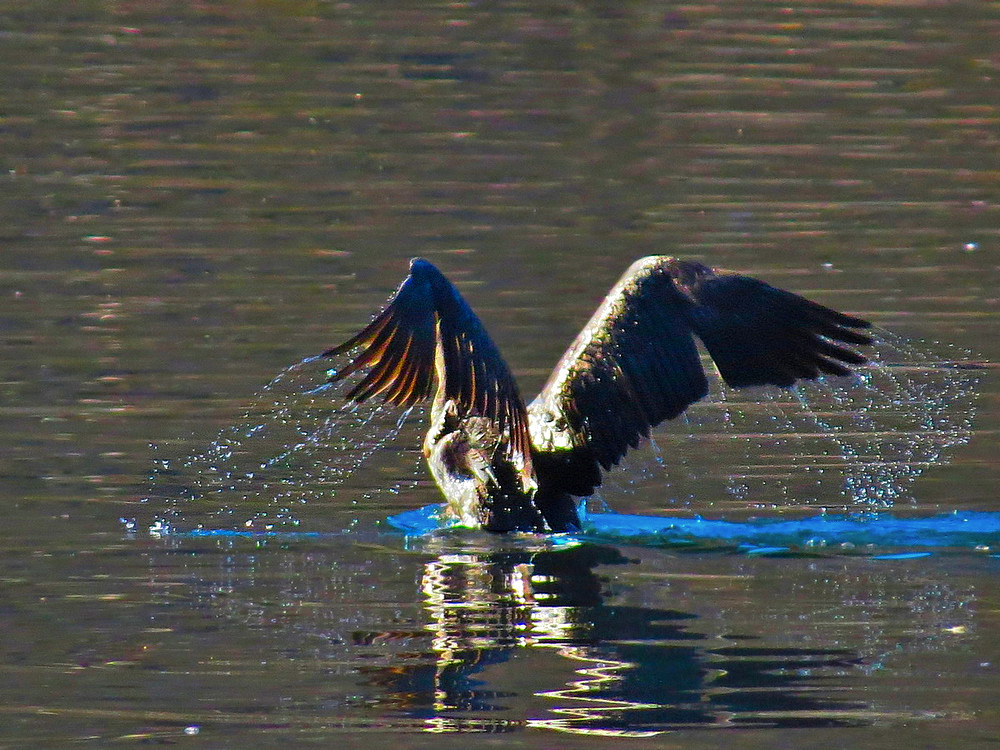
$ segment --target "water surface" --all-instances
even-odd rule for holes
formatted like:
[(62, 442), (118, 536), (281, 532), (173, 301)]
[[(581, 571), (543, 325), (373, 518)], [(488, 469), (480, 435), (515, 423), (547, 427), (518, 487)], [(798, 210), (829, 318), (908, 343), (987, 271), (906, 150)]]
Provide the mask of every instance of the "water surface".
[[(504, 744), (609, 746), (656, 732), (661, 746), (994, 746), (1000, 737), (998, 545), (943, 547), (927, 558), (875, 559), (919, 548), (801, 550), (773, 557), (723, 545), (648, 545), (595, 539), (576, 546), (454, 532), (411, 539), (379, 523), (389, 515), (439, 501), (416, 461), (417, 419), (335, 488), (317, 449), (314, 463), (247, 497), (182, 504), (191, 485), (216, 481), (196, 460), (233, 427), (271, 426), (250, 458), (278, 456), (287, 445), (263, 388), (277, 373), (357, 331), (399, 282), (412, 255), (428, 256), (452, 278), (482, 317), (529, 396), (623, 269), (642, 253), (671, 253), (745, 271), (868, 319), (946, 360), (982, 363), (972, 431), (891, 502), (900, 519), (997, 510), (997, 336), (998, 14), (993, 3), (601, 4), (242, 3), (113, 5), (38, 1), (1, 9), (0, 151), (5, 169), (0, 256), (0, 471), (4, 504), (0, 600), (0, 745), (34, 747), (165, 741), (210, 747), (398, 743), (411, 747), (469, 744), (459, 732), (504, 732)], [(776, 519), (859, 510), (839, 480), (803, 489), (800, 470), (819, 454), (814, 443), (784, 437), (751, 444), (710, 426), (711, 407), (657, 436), (665, 473), (655, 457), (610, 483), (601, 498), (618, 513)], [(231, 528), (286, 508), (298, 536), (149, 536), (144, 522), (168, 511), (196, 526)], [(743, 491), (721, 466), (745, 465)], [(960, 421), (971, 412), (963, 402), (946, 414)], [(118, 518), (144, 519), (131, 534)]]

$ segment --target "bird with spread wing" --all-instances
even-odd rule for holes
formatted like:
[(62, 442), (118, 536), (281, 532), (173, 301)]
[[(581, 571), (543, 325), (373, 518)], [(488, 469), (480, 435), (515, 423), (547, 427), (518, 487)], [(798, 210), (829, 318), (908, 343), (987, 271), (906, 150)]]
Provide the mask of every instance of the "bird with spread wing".
[(790, 386), (801, 379), (848, 374), (868, 359), (851, 347), (871, 344), (871, 337), (860, 331), (871, 324), (746, 276), (666, 256), (650, 256), (634, 262), (612, 289), (558, 363), (540, 394), (526, 407), (509, 368), (476, 315), (449, 280), (430, 261), (412, 259), (409, 274), (385, 306), (361, 332), (323, 355), (354, 354), (348, 365), (330, 375), (331, 383), (361, 373), (346, 397), (358, 403), (376, 395), (393, 405), (408, 407), (433, 396), (429, 428), (422, 448), (432, 474), (447, 500), (447, 512), (461, 524), (493, 531), (568, 531), (579, 527), (576, 498), (589, 496), (601, 482), (602, 473), (615, 465), (659, 423), (674, 418), (709, 392), (695, 338), (701, 340), (726, 384), (735, 387), (765, 385)]

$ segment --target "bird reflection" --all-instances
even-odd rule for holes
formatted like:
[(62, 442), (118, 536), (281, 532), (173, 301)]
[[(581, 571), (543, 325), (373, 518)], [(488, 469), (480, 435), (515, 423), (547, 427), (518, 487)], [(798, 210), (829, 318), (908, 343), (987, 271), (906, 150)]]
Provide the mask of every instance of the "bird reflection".
[[(731, 726), (846, 726), (868, 723), (862, 703), (834, 699), (815, 688), (817, 676), (852, 669), (860, 662), (856, 654), (840, 649), (755, 649), (731, 635), (722, 641), (690, 612), (605, 603), (597, 567), (629, 565), (629, 560), (613, 548), (585, 544), (568, 550), (486, 552), (450, 547), (425, 563), (420, 581), (430, 643), (425, 651), (387, 665), (361, 667), (366, 682), (379, 686), (383, 699), (397, 710), (421, 721), (426, 732), (501, 732), (529, 727), (573, 733), (623, 736), (647, 736), (671, 729)], [(505, 699), (518, 695), (516, 685), (490, 687), (491, 666), (522, 657), (539, 664), (536, 674), (545, 673), (555, 684), (541, 691), (535, 678), (531, 715), (515, 719), (505, 716)], [(391, 632), (356, 632), (356, 646), (376, 645)], [(547, 649), (556, 659), (542, 655)]]

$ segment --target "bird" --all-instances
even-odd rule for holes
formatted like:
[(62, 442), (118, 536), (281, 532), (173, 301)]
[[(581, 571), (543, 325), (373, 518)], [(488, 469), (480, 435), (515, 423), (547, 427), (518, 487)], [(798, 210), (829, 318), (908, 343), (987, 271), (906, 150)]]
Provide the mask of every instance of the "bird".
[(323, 352), (325, 358), (348, 353), (347, 365), (328, 372), (328, 382), (336, 383), (356, 374), (343, 398), (356, 403), (378, 396), (389, 404), (407, 408), (431, 398), (430, 425), (421, 450), (445, 501), (443, 513), (453, 524), (494, 532), (561, 533), (581, 529), (577, 499), (590, 496), (603, 480), (601, 476), (650, 435), (651, 428), (676, 417), (708, 394), (708, 381), (695, 339), (701, 340), (724, 383), (735, 388), (769, 385), (784, 387), (826, 375), (845, 376), (869, 360), (857, 349), (872, 344), (869, 321), (834, 310), (750, 276), (668, 256), (648, 256), (635, 261), (615, 284), (556, 365), (539, 395), (526, 406), (511, 371), (477, 315), (446, 276), (425, 258), (411, 259), (408, 275), (368, 325), (346, 341)]

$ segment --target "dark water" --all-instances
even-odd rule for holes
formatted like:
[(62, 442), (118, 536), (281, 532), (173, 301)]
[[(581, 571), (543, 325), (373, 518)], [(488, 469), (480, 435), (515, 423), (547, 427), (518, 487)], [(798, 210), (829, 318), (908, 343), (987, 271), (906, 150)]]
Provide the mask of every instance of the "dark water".
[[(904, 488), (890, 500), (895, 518), (997, 512), (1000, 17), (993, 3), (557, 4), (31, 2), (0, 5), (0, 474), (4, 508), (0, 552), (0, 746), (62, 747), (150, 742), (213, 746), (368, 745), (386, 740), (408, 747), (469, 744), (454, 732), (503, 733), (472, 740), (540, 748), (579, 744), (597, 748), (656, 733), (655, 747), (993, 747), (1000, 740), (1000, 543), (937, 548), (929, 558), (879, 559), (918, 546), (793, 548), (788, 555), (760, 555), (731, 544), (636, 545), (605, 539), (560, 545), (540, 539), (501, 540), (463, 531), (408, 538), (378, 523), (389, 515), (439, 500), (417, 464), (415, 413), (395, 441), (377, 438), (398, 415), (376, 414), (344, 452), (303, 449), (264, 483), (220, 480), (235, 460), (242, 467), (294, 446), (296, 425), (321, 425), (322, 404), (284, 424), (262, 387), (290, 365), (351, 335), (401, 280), (408, 258), (419, 254), (439, 263), (484, 320), (529, 395), (617, 277), (635, 257), (657, 251), (748, 272), (872, 320), (939, 360), (968, 362), (967, 349), (984, 369), (941, 372), (948, 398), (922, 413), (924, 398), (897, 404), (903, 414), (946, 419), (959, 430), (972, 411), (964, 387), (954, 385), (971, 372), (979, 379), (973, 425), (911, 484), (907, 476), (868, 474), (883, 454), (898, 458), (910, 432), (901, 422), (887, 431), (893, 439), (854, 462), (832, 453), (830, 475), (864, 463), (860, 475)], [(756, 406), (731, 409), (749, 420), (736, 428), (712, 428), (713, 405), (657, 438), (666, 473), (654, 457), (612, 482), (601, 498), (619, 513), (747, 518), (857, 511), (859, 496), (825, 480), (804, 488), (801, 469), (826, 459), (813, 439), (755, 432)], [(225, 537), (148, 534), (157, 517), (206, 528), (292, 528), (295, 534)], [(342, 480), (329, 468), (352, 450), (373, 453), (361, 470)], [(267, 425), (225, 457), (219, 435)], [(779, 427), (803, 427), (795, 405), (777, 407)]]

